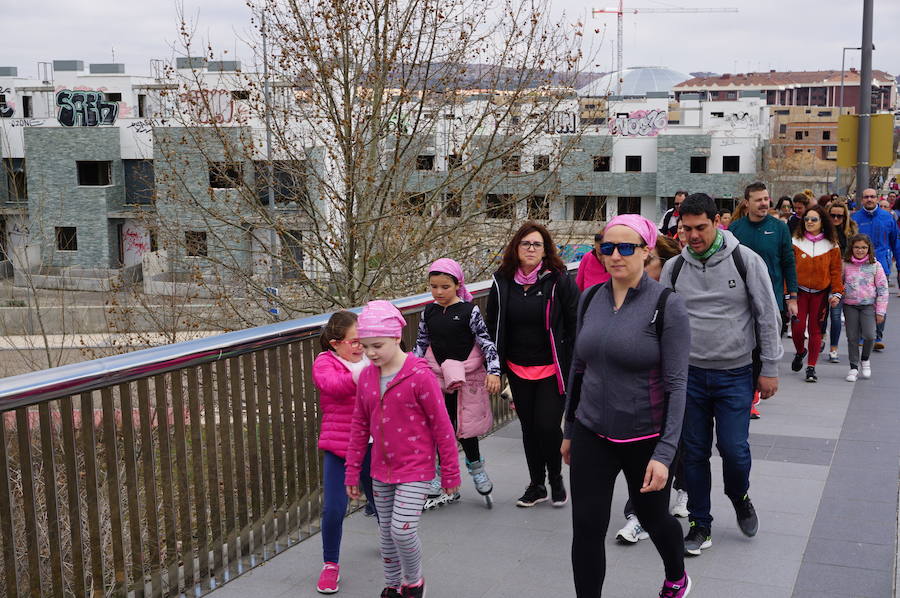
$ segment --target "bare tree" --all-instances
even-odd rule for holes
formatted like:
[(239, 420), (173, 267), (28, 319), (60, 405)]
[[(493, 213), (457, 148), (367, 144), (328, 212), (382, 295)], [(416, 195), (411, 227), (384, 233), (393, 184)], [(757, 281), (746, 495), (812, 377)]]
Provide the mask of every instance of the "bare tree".
[[(559, 191), (557, 167), (580, 137), (574, 83), (582, 58), (582, 25), (552, 21), (547, 1), (510, 0), (499, 5), (482, 0), (320, 1), (264, 0), (251, 3), (259, 50), (265, 37), (268, 53), (256, 59), (266, 67), (228, 77), (201, 70), (170, 72), (180, 88), (169, 96), (173, 126), (154, 128), (160, 240), (171, 254), (172, 267), (212, 289), (213, 296), (249, 320), (265, 306), (265, 287), (280, 278), (282, 305), (289, 310), (316, 311), (339, 305), (357, 305), (372, 297), (396, 296), (420, 290), (424, 267), (439, 254), (463, 260), (472, 279), (488, 270), (511, 230), (528, 215), (553, 219), (548, 206)], [(190, 56), (193, 42), (189, 26), (183, 23), (184, 48)], [(209, 183), (196, 179), (209, 166)]]

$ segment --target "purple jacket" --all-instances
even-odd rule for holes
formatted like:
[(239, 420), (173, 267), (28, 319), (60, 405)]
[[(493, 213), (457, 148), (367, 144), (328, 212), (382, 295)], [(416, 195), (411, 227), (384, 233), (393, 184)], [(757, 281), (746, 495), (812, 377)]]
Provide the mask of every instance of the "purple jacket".
[(370, 364), (360, 375), (346, 461), (345, 485), (358, 485), (361, 465), (367, 449), (370, 434), (373, 438), (371, 462), (371, 478), (390, 484), (430, 480), (434, 478), (436, 466), (435, 449), (440, 453), (442, 486), (446, 488), (460, 486), (459, 460), (455, 436), (438, 382), (425, 359), (409, 354), (401, 369), (389, 383), (382, 397), (380, 389), (380, 368)]

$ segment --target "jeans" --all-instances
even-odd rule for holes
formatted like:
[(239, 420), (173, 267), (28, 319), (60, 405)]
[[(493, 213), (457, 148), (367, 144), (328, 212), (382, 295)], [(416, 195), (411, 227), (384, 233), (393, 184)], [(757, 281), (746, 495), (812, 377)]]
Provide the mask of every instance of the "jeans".
[(687, 401), (682, 434), (686, 488), (688, 493), (688, 507), (691, 521), (708, 528), (712, 523), (710, 494), (711, 490), (711, 469), (710, 462), (714, 421), (716, 434), (716, 446), (722, 458), (722, 463), (725, 493), (732, 501), (740, 499), (748, 490), (751, 465), (751, 456), (748, 438), (751, 406), (755, 383), (752, 376), (752, 363), (739, 368), (724, 370), (705, 369), (693, 366), (689, 367), (687, 386)]
[(599, 437), (576, 420), (574, 424), (571, 452), (570, 481), (573, 525), (572, 560), (576, 597), (581, 598), (596, 598), (600, 597), (606, 571), (605, 538), (608, 528), (613, 491), (619, 471), (623, 473), (638, 516), (644, 529), (648, 532), (663, 562), (667, 580), (676, 581), (684, 576), (684, 546), (681, 526), (669, 512), (671, 473), (666, 485), (660, 491), (640, 493), (646, 469), (657, 443), (657, 439), (620, 443), (615, 443)]
[(883, 338), (885, 325), (886, 323), (887, 315), (886, 313), (883, 320), (880, 324), (876, 322), (876, 341), (881, 341)]
[[(323, 562), (339, 563), (343, 520), (347, 512), (348, 498), (344, 484), (345, 468), (345, 460), (335, 454), (324, 450), (323, 484), (324, 500), (322, 515), (321, 530), (323, 549)], [(375, 505), (372, 488), (372, 481), (370, 474), (371, 446), (363, 460), (360, 478), (360, 484), (370, 505)]]
[(836, 349), (838, 347), (841, 334), (842, 324), (841, 319), (843, 311), (843, 298), (836, 307), (829, 307), (829, 316), (826, 320), (830, 319), (830, 331), (829, 338), (831, 347)]

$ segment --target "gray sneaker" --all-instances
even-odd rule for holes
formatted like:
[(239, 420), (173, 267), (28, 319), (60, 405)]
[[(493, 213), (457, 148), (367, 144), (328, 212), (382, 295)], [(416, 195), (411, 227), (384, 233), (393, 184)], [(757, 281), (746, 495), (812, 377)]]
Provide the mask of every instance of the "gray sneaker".
[(696, 522), (691, 522), (689, 531), (684, 540), (685, 550), (685, 554), (689, 556), (696, 556), (700, 555), (702, 550), (712, 546), (711, 532), (709, 528), (697, 525)]

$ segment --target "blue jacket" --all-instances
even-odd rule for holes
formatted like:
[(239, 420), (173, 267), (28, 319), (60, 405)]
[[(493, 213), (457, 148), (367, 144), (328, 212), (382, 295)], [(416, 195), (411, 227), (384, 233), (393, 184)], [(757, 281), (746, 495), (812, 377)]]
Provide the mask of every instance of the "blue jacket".
[(892, 254), (900, 269), (900, 236), (898, 236), (898, 227), (891, 214), (878, 206), (874, 212), (870, 213), (863, 209), (854, 213), (852, 217), (857, 224), (860, 233), (868, 235), (872, 241), (875, 248), (876, 258), (881, 264), (887, 276), (891, 271), (891, 260)]

